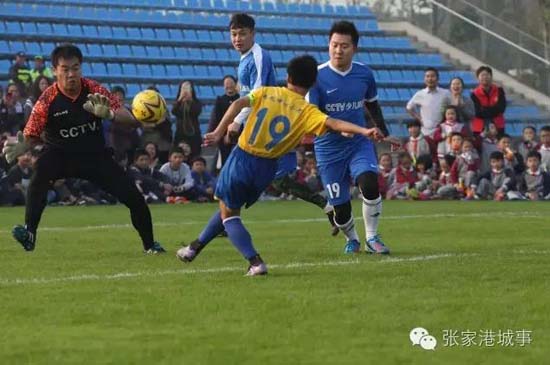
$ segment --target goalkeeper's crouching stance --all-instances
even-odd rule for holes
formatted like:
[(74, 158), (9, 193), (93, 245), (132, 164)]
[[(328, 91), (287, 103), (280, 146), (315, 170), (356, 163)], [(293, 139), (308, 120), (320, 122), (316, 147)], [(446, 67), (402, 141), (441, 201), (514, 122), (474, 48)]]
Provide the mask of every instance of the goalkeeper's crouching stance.
[(37, 159), (28, 189), (25, 218), (25, 226), (19, 225), (13, 228), (13, 236), (27, 252), (35, 249), (36, 235), (41, 216), (46, 205), (47, 192), (53, 181), (62, 178), (82, 178), (90, 181), (114, 196), (130, 209), (132, 223), (142, 239), (144, 252), (153, 254), (165, 252), (161, 245), (154, 241), (151, 217), (149, 209), (134, 183), (124, 171), (114, 160), (110, 151), (106, 149), (103, 134), (102, 120), (109, 119), (116, 123), (136, 123), (131, 113), (121, 106), (120, 102), (98, 83), (81, 76), (82, 53), (77, 46), (65, 44), (55, 48), (51, 56), (53, 68), (58, 81), (45, 90), (36, 103), (23, 133), (19, 132), (16, 141), (7, 142), (3, 150), (7, 160), (11, 162), (35, 145), (44, 144), (43, 152)]

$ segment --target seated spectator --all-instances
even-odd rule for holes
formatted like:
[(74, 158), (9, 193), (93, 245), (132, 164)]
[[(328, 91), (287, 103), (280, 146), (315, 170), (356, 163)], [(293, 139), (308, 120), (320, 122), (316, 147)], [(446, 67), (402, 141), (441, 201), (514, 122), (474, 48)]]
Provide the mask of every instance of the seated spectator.
[(540, 144), (537, 151), (541, 154), (541, 167), (543, 171), (550, 173), (550, 125), (542, 127), (540, 131)]
[(486, 199), (493, 199), (497, 201), (502, 201), (506, 199), (511, 200), (516, 200), (521, 198), (521, 196), (517, 191), (516, 178), (512, 169), (504, 167), (504, 156), (502, 152), (498, 151), (493, 151), (490, 156), (490, 160), (491, 170), (481, 175), (477, 185), (476, 196), (477, 198)]
[(428, 200), (433, 196), (434, 192), (433, 176), (432, 165), (432, 160), (431, 156), (423, 155), (417, 159), (415, 167), (417, 172), (417, 176), (418, 180), (415, 185), (415, 189), (418, 191), (420, 200)]
[(160, 162), (158, 154), (158, 149), (156, 145), (152, 142), (147, 142), (144, 147), (145, 151), (149, 154), (149, 168), (155, 171), (158, 171), (163, 164), (161, 163)]
[(17, 163), (9, 171), (6, 177), (10, 194), (16, 195), (16, 198), (12, 204), (15, 205), (24, 205), (30, 180), (32, 174), (31, 161), (31, 152), (27, 152), (17, 157)]
[(451, 167), (451, 180), (454, 182), (458, 182), (459, 188), (459, 193), (464, 194), (467, 200), (474, 199), (480, 164), (480, 159), (476, 149), (474, 148), (473, 143), (470, 139), (465, 139), (462, 145), (462, 152), (455, 160)]
[(167, 180), (164, 174), (153, 170), (150, 167), (150, 160), (149, 155), (144, 149), (138, 149), (135, 154), (133, 165), (130, 167), (129, 172), (130, 176), (134, 179), (138, 189), (143, 195), (147, 203), (160, 203), (165, 202), (166, 196), (172, 193), (173, 187)]
[(456, 159), (455, 155), (447, 154), (439, 159), (439, 164), (440, 172), (438, 181), (436, 194), (433, 198), (440, 199), (456, 199), (458, 196), (457, 182), (453, 180), (453, 177), (451, 173), (451, 168), (454, 163)]
[(527, 126), (523, 128), (522, 135), (522, 140), (518, 144), (516, 149), (521, 155), (524, 161), (526, 161), (528, 153), (537, 149), (536, 135), (536, 131), (535, 127), (531, 126)]
[(390, 186), (391, 182), (391, 177), (394, 172), (393, 163), (392, 159), (391, 154), (387, 153), (382, 153), (379, 158), (379, 167), (378, 182), (380, 195), (384, 198), (386, 198), (386, 194)]
[(44, 91), (47, 88), (52, 84), (51, 80), (44, 76), (38, 76), (31, 86), (30, 90), (30, 94), (24, 105), (24, 123), (26, 123), (32, 111), (34, 105), (40, 96)]
[(498, 150), (503, 153), (504, 156), (505, 168), (509, 168), (513, 169), (516, 176), (521, 176), (525, 169), (524, 161), (521, 155), (511, 149), (511, 137), (506, 134), (502, 134), (498, 141), (497, 146)]
[(194, 188), (196, 193), (196, 200), (199, 202), (212, 202), (214, 199), (214, 193), (216, 184), (216, 180), (210, 173), (206, 171), (206, 162), (204, 158), (200, 157), (196, 157), (192, 163), (192, 170), (191, 172), (194, 184)]
[(498, 151), (498, 129), (494, 123), (489, 123), (484, 131), (480, 136), (482, 138), (480, 146), (481, 146), (480, 153), (481, 151), (481, 163), (480, 172), (483, 174), (491, 170), (490, 163), (490, 156), (494, 151)]
[(541, 158), (540, 153), (534, 151), (530, 151), (527, 156), (527, 168), (519, 180), (519, 191), (526, 199), (535, 201), (538, 200), (550, 200), (550, 174), (541, 170), (540, 163)]
[(421, 123), (417, 120), (412, 120), (407, 125), (409, 137), (404, 146), (404, 148), (410, 155), (413, 161), (416, 161), (419, 156), (426, 155), (432, 155), (432, 145), (433, 141), (429, 138), (424, 136), (421, 132)]
[(387, 200), (396, 199), (415, 199), (414, 192), (410, 190), (413, 189), (415, 184), (418, 180), (416, 172), (412, 163), (412, 160), (408, 152), (400, 152), (398, 156), (398, 165), (392, 178), (391, 184), (386, 195)]
[(169, 193), (166, 201), (169, 203), (178, 203), (190, 201), (196, 198), (196, 192), (194, 188), (194, 181), (189, 166), (183, 162), (184, 158), (184, 152), (180, 147), (175, 147), (170, 151), (169, 162), (165, 163), (160, 169), (160, 173), (164, 175), (164, 179), (173, 187), (172, 191)]
[(315, 192), (319, 192), (323, 191), (323, 186), (319, 177), (317, 169), (317, 163), (315, 157), (312, 152), (307, 152), (305, 156), (304, 162), (300, 169), (296, 173), (296, 180), (302, 184), (307, 186), (311, 191)]
[(437, 153), (438, 159), (440, 160), (446, 155), (451, 155), (455, 157), (455, 158), (462, 153), (462, 145), (464, 138), (461, 133), (457, 132), (451, 132), (451, 134), (443, 141), (438, 144)]
[(2, 100), (0, 100), (0, 133), (8, 132), (12, 135), (14, 135), (23, 128), (24, 122), (24, 109), (23, 111), (24, 101), (21, 97), (21, 93), (17, 84), (13, 83), (8, 85), (7, 90)]
[(486, 128), (489, 123), (494, 123), (497, 128), (499, 136), (504, 133), (505, 127), (505, 121), (504, 114), (506, 107), (506, 97), (503, 88), (492, 83), (492, 69), (487, 66), (481, 66), (476, 71), (476, 76), (480, 84), (471, 92), (471, 98), (474, 104), (475, 116), (472, 122), (471, 129), (474, 134), (480, 134)]

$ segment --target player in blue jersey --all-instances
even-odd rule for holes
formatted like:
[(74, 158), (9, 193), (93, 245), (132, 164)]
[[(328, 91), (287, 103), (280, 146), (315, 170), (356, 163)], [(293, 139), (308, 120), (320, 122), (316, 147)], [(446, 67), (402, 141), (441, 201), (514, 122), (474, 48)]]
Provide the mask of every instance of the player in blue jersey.
[[(241, 96), (246, 96), (252, 91), (262, 86), (276, 86), (276, 79), (274, 67), (269, 53), (255, 42), (255, 21), (249, 14), (239, 13), (232, 16), (229, 27), (233, 46), (241, 55), (238, 71), (238, 78)], [(307, 186), (296, 181), (293, 175), (296, 171), (297, 167), (296, 153), (293, 151), (281, 157), (278, 163), (278, 170), (272, 187), (281, 192), (287, 193), (318, 206), (326, 213), (332, 228), (332, 235), (336, 235), (339, 230), (334, 221), (334, 212), (332, 207), (323, 196), (310, 190)], [(229, 127), (229, 133), (236, 138), (250, 112), (250, 108), (244, 108)]]
[[(371, 253), (388, 254), (389, 250), (378, 234), (378, 220), (382, 210), (382, 200), (378, 188), (378, 164), (375, 146), (372, 141), (359, 135), (349, 136), (334, 132), (330, 132), (315, 139), (314, 146), (321, 179), (329, 198), (329, 203), (333, 205), (335, 210), (335, 222), (347, 238), (345, 253), (360, 252), (360, 245), (353, 218), (350, 197), (350, 177), (355, 185), (359, 187), (363, 201), (363, 215), (367, 237), (366, 252)], [(354, 23), (346, 21), (340, 21), (333, 24), (329, 38), (329, 61), (318, 66), (317, 84), (309, 91), (309, 101), (317, 106), (331, 117), (346, 120), (361, 126), (367, 126), (367, 119), (371, 119), (386, 138), (389, 134), (384, 122), (380, 106), (377, 101), (377, 90), (373, 72), (366, 65), (353, 61), (353, 56), (357, 50), (359, 35)]]

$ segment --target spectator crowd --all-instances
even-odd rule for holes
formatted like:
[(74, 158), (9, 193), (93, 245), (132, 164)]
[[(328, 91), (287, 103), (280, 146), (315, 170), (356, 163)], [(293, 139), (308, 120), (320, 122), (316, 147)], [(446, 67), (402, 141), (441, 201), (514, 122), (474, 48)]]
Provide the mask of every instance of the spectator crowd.
[[(538, 132), (533, 126), (525, 126), (521, 139), (515, 142), (505, 131), (506, 96), (503, 89), (493, 83), (491, 68), (484, 66), (475, 71), (479, 84), (469, 95), (465, 95), (464, 82), (458, 77), (452, 79), (448, 89), (440, 87), (438, 70), (431, 68), (426, 69), (424, 78), (425, 88), (415, 93), (405, 108), (412, 118), (407, 124), (408, 136), (401, 145), (392, 145), (391, 151), (379, 154), (379, 187), (385, 199), (431, 200), (435, 199), (550, 200), (550, 125), (542, 127)], [(127, 125), (103, 123), (106, 144), (112, 150), (114, 159), (127, 170), (148, 203), (212, 202), (217, 175), (234, 145), (228, 138), (221, 142), (213, 166), (209, 167), (201, 152), (202, 139), (199, 121), (203, 106), (197, 95), (192, 81), (186, 79), (180, 83), (176, 99), (163, 121), (154, 125), (135, 124)], [(44, 90), (54, 83), (54, 78), (43, 57), (38, 55), (33, 58), (33, 68), (29, 68), (25, 52), (18, 52), (9, 71), (10, 82), (4, 87), (0, 86), (0, 146), (24, 127), (34, 105)], [(9, 165), (0, 153), (0, 205), (24, 205), (26, 193), (35, 160), (41, 154), (41, 146), (19, 156), (13, 165)], [(76, 179), (63, 179), (52, 182), (47, 203), (64, 205), (115, 204), (116, 199), (84, 180)], [(323, 191), (323, 185), (319, 177), (311, 139), (306, 137), (298, 151), (298, 168), (293, 177), (306, 185), (313, 191)], [(239, 97), (237, 81), (232, 75), (223, 77), (224, 94), (217, 97), (209, 122), (208, 131), (214, 130), (231, 103)], [(128, 100), (124, 87), (114, 86), (111, 91), (123, 102)]]

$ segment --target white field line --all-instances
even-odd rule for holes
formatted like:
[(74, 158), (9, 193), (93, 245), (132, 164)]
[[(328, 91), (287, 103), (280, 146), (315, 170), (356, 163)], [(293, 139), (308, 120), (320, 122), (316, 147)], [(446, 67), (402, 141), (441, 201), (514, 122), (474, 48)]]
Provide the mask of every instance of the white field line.
[[(459, 213), (453, 213), (406, 215), (392, 216), (382, 216), (382, 220), (430, 219), (447, 218), (475, 218), (500, 217), (523, 218), (548, 218), (548, 215), (540, 214), (534, 214), (531, 212), (523, 212), (497, 212)], [(63, 232), (86, 231), (112, 229), (129, 229), (134, 227), (129, 223), (124, 224), (115, 224), (99, 225), (77, 226), (73, 227), (69, 226), (63, 226), (39, 227), (39, 232)], [(277, 224), (286, 223), (284, 224), (301, 223), (325, 222), (327, 218), (298, 218), (294, 219), (252, 220), (244, 219), (244, 223), (252, 225), (257, 224)], [(153, 218), (153, 227), (166, 227), (192, 225), (203, 225), (207, 223), (207, 220), (201, 221), (165, 222), (156, 222)], [(11, 230), (0, 230), (0, 234), (5, 233), (11, 233)], [(355, 217), (356, 220), (362, 220), (362, 217)]]
[[(244, 272), (245, 265), (232, 267), (222, 267), (207, 269), (188, 269), (157, 271), (149, 271), (123, 272), (111, 274), (85, 274), (53, 278), (28, 278), (0, 279), (0, 286), (14, 286), (38, 284), (36, 285), (51, 284), (69, 282), (95, 281), (105, 281), (126, 279), (130, 278), (147, 277), (155, 278), (160, 276), (175, 275), (209, 274), (213, 273), (236, 272)], [(475, 256), (478, 254), (465, 254), (444, 253), (439, 254), (405, 257), (394, 257), (382, 258), (376, 261), (369, 261), (356, 259), (345, 261), (299, 262), (284, 264), (268, 264), (269, 269), (274, 271), (294, 269), (356, 265), (362, 264), (367, 265), (376, 264), (401, 263), (425, 261), (436, 260), (446, 258), (454, 258)]]

